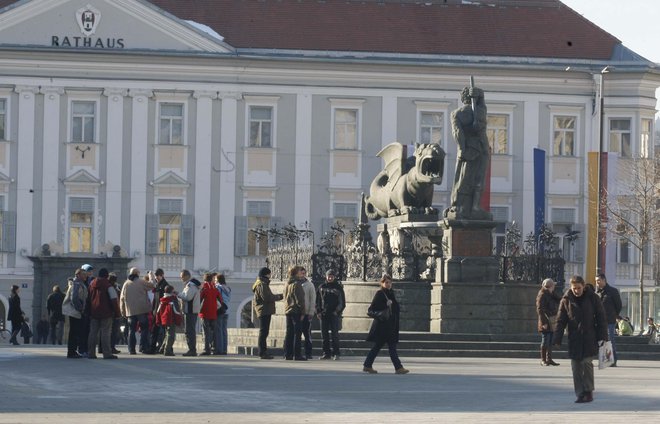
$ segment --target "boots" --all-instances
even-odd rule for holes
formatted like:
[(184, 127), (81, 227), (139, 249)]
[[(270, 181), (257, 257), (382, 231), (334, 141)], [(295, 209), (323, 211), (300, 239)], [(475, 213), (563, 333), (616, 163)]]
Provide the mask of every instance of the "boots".
[(547, 353), (548, 349), (545, 347), (541, 347), (541, 360), (540, 364), (543, 366), (547, 366), (549, 365), (546, 359), (547, 357)]
[(561, 365), (560, 364), (553, 361), (552, 358), (552, 351), (550, 347), (549, 346), (546, 350), (546, 354), (545, 359), (546, 365), (557, 366)]

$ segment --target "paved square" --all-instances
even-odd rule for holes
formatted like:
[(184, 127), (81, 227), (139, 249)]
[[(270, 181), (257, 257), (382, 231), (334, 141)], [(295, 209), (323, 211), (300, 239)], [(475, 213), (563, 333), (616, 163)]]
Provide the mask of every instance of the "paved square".
[(368, 375), (361, 372), (362, 358), (348, 357), (335, 361), (292, 362), (279, 359), (268, 361), (240, 356), (187, 358), (120, 354), (120, 360), (71, 360), (65, 358), (65, 348), (45, 346), (3, 347), (0, 352), (0, 423), (67, 423), (76, 422), (167, 423), (218, 422), (227, 423), (260, 422), (266, 423), (321, 422), (345, 423), (420, 422), (567, 422), (660, 422), (660, 370), (657, 362), (637, 361), (622, 362), (620, 367), (596, 371), (595, 401), (590, 404), (574, 404), (570, 366), (567, 360), (558, 367), (540, 367), (537, 360), (521, 359), (435, 358), (401, 358), (411, 374), (395, 376), (388, 356), (380, 356), (374, 366), (380, 374)]

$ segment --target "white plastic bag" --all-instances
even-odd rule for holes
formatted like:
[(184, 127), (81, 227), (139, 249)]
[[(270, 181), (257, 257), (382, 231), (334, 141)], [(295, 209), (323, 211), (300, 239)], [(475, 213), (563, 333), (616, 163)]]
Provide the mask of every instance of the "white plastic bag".
[(611, 341), (601, 341), (599, 345), (598, 360), (599, 358), (598, 368), (603, 369), (612, 366), (614, 362), (613, 350)]

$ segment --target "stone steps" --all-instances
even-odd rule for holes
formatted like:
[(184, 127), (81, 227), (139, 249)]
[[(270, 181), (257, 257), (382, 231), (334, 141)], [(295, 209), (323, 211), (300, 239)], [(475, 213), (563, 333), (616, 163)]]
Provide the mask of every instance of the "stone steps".
[[(509, 358), (537, 358), (539, 354), (540, 335), (534, 334), (504, 335), (470, 334), (441, 334), (410, 332), (401, 332), (398, 349), (400, 356), (421, 357), (460, 357)], [(660, 360), (660, 345), (649, 345), (646, 339), (639, 337), (617, 337), (616, 341), (620, 360)], [(230, 336), (230, 344), (234, 353), (256, 355), (258, 329), (232, 329)], [(342, 356), (365, 356), (372, 344), (364, 341), (365, 333), (340, 333)], [(270, 350), (274, 356), (283, 356), (284, 333), (276, 330), (269, 335)], [(317, 332), (313, 332), (314, 347), (313, 356), (320, 356), (321, 335)], [(553, 354), (554, 358), (567, 359), (566, 343)]]

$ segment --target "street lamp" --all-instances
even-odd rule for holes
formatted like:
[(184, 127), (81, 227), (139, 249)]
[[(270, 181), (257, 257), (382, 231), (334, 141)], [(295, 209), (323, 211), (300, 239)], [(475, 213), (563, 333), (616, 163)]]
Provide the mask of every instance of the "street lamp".
[(603, 192), (603, 183), (602, 179), (603, 175), (603, 163), (605, 123), (604, 118), (604, 75), (615, 69), (608, 65), (603, 68), (599, 73), (599, 95), (600, 99), (599, 104), (599, 137), (597, 187), (597, 232), (596, 249), (597, 255), (596, 274), (604, 272), (603, 266), (606, 246), (604, 235), (604, 227), (603, 223), (606, 222), (606, 209), (604, 203), (606, 199)]

